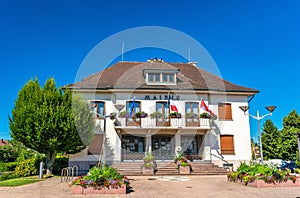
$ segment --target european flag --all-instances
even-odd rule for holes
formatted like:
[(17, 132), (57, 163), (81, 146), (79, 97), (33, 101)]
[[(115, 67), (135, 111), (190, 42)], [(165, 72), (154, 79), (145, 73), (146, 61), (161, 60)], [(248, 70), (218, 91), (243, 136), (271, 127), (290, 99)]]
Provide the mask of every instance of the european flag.
[(129, 114), (131, 118), (132, 116), (133, 110), (135, 103), (135, 96), (134, 98), (129, 109)]

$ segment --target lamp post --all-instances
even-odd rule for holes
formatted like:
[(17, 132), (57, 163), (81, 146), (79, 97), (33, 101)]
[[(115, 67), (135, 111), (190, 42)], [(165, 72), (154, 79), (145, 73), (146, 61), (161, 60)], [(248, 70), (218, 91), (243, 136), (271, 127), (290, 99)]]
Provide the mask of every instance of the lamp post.
[(249, 114), (246, 114), (246, 110), (247, 112), (250, 107), (251, 106), (240, 106), (239, 108), (243, 111), (245, 115), (249, 115), (251, 117), (257, 120), (258, 122), (258, 130), (260, 145), (261, 164), (263, 165), (263, 153), (262, 144), (260, 128), (260, 120), (261, 120), (267, 116), (271, 116), (273, 111), (276, 109), (276, 106), (268, 106), (264, 107), (270, 112), (268, 114), (261, 116), (260, 115), (258, 109), (257, 111), (257, 115), (255, 116), (248, 113)]
[[(111, 115), (105, 115), (105, 113), (104, 111), (104, 115), (102, 115), (96, 112), (97, 111), (92, 111), (92, 114), (93, 112), (96, 116), (96, 120), (97, 119), (97, 115), (101, 118), (105, 119), (104, 120), (103, 127), (103, 135), (102, 146), (100, 154), (102, 153), (102, 161), (100, 159), (99, 157), (99, 162), (101, 161), (102, 169), (106, 163), (106, 159), (105, 146), (106, 128), (106, 118), (111, 117)], [(114, 105), (119, 112), (125, 107), (125, 105), (121, 105), (115, 104), (117, 105)]]
[(300, 132), (297, 133), (297, 137), (298, 151), (298, 156), (300, 162)]

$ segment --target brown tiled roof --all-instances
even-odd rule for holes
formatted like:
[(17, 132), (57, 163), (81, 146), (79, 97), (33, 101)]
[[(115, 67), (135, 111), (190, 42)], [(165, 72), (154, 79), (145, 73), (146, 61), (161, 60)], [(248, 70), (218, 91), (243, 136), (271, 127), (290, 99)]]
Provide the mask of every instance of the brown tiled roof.
[[(157, 61), (151, 61), (147, 62), (119, 62), (98, 73), (89, 76), (81, 81), (67, 86), (70, 88), (77, 89), (109, 89), (113, 88), (118, 89), (157, 89), (162, 90), (166, 89), (179, 90), (198, 90), (209, 91), (242, 92), (257, 93), (258, 91), (254, 89), (248, 88), (234, 84), (189, 63), (169, 63)], [(174, 70), (178, 70), (177, 77), (177, 85), (147, 85), (143, 73), (145, 69)]]
[(9, 145), (9, 141), (7, 140), (0, 139), (0, 147), (3, 146)]

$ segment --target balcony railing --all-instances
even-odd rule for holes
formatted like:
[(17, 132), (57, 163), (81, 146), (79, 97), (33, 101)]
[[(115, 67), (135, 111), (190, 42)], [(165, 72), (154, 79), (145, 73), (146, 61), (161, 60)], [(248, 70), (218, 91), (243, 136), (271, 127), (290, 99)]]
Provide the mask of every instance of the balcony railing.
[(210, 119), (202, 119), (204, 118), (196, 119), (178, 118), (164, 119), (156, 118), (152, 118), (146, 117), (148, 118), (139, 118), (135, 119), (129, 118), (117, 118), (120, 122), (121, 126), (118, 127), (139, 128), (155, 128), (159, 127), (159, 128), (163, 127), (176, 128), (186, 127), (204, 129), (209, 129), (211, 128), (210, 123)]

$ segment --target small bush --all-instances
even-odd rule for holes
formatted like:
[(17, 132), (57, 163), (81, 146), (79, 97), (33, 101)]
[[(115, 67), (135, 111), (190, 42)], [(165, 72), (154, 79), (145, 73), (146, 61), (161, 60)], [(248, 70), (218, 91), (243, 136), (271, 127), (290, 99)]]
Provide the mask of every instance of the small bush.
[(69, 158), (67, 157), (63, 157), (63, 156), (61, 157), (56, 157), (56, 158), (53, 165), (53, 174), (55, 175), (59, 175), (61, 174), (61, 170), (66, 167), (68, 167), (68, 162)]
[(0, 162), (0, 172), (13, 171), (14, 171), (17, 165), (17, 162), (8, 162), (6, 163)]
[(23, 161), (19, 163), (18, 164), (15, 170), (15, 174), (22, 177), (27, 176), (33, 175), (37, 175), (39, 170), (39, 163), (41, 161), (37, 158), (32, 158)]
[(14, 173), (7, 173), (0, 176), (0, 181), (2, 181), (12, 179), (18, 178), (20, 176), (18, 176)]

